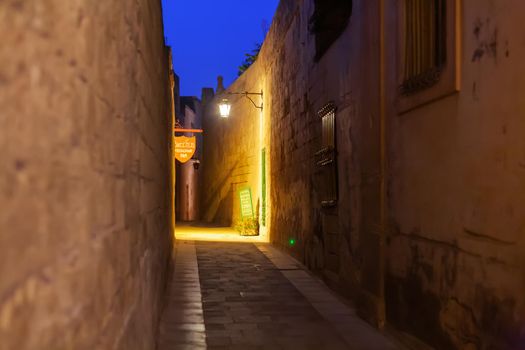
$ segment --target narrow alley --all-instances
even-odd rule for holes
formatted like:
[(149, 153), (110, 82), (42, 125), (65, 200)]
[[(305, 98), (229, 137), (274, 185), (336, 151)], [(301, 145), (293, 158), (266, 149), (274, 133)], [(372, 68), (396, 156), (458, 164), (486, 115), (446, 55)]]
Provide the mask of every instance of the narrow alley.
[(235, 243), (180, 241), (176, 246), (174, 273), (170, 283), (167, 308), (162, 318), (160, 329), (159, 350), (178, 349), (361, 349), (402, 349), (358, 317), (352, 307), (346, 304), (316, 278), (309, 274), (301, 264), (270, 245), (262, 243)]
[(360, 350), (525, 350), (525, 33), (523, 0), (0, 0), (0, 350), (176, 350), (181, 349)]

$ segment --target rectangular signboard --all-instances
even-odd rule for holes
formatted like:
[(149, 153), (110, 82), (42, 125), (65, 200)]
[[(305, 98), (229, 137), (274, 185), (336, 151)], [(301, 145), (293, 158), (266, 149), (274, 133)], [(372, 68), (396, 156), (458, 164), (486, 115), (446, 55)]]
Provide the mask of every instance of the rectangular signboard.
[(241, 211), (241, 217), (244, 219), (253, 218), (254, 216), (253, 206), (252, 201), (251, 189), (249, 187), (238, 190), (239, 195)]

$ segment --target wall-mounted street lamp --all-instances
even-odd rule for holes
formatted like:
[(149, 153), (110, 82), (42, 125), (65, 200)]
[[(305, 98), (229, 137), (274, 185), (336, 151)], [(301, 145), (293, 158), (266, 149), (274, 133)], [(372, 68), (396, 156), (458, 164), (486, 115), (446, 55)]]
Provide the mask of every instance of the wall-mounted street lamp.
[(229, 103), (228, 99), (223, 99), (219, 105), (220, 116), (223, 118), (228, 118), (230, 115), (231, 108), (231, 104)]
[[(258, 109), (263, 110), (263, 103), (262, 101), (263, 97), (263, 93), (262, 91), (259, 93), (253, 93), (249, 92), (235, 93), (228, 92), (227, 95), (240, 95), (247, 98), (252, 103), (254, 107)], [(231, 108), (231, 104), (228, 99), (224, 98), (219, 104), (219, 108), (220, 116), (223, 118), (227, 118), (230, 116)], [(254, 101), (250, 96), (260, 96), (261, 98), (261, 105), (257, 105)]]

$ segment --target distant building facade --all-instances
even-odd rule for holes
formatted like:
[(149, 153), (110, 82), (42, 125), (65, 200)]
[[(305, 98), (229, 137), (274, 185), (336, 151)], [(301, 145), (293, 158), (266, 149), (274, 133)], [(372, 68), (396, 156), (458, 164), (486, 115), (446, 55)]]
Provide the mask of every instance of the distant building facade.
[[(191, 160), (183, 164), (177, 162), (177, 185), (176, 198), (177, 220), (186, 222), (197, 221), (200, 217), (200, 160), (202, 157), (202, 145), (203, 143), (202, 134), (198, 133), (187, 133), (178, 135), (195, 136), (197, 144), (196, 151)], [(201, 103), (199, 99), (195, 97), (184, 96), (180, 98), (180, 104), (179, 125), (185, 129), (202, 129), (202, 114)]]

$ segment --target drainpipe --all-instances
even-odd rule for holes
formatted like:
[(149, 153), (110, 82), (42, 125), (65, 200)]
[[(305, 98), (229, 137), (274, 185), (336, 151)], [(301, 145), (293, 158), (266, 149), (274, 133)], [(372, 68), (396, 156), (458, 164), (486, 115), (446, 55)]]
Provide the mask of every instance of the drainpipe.
[(170, 70), (169, 73), (170, 87), (169, 92), (171, 96), (170, 101), (170, 116), (171, 116), (170, 143), (169, 141), (170, 149), (169, 159), (170, 165), (170, 173), (171, 177), (170, 180), (171, 184), (170, 199), (170, 204), (171, 218), (170, 227), (172, 238), (175, 241), (176, 210), (175, 206), (176, 184), (176, 166), (174, 154), (175, 147), (174, 142), (174, 132), (176, 121), (176, 105), (174, 89), (175, 89), (175, 74), (173, 70), (172, 57), (172, 52), (170, 48), (168, 58), (169, 56), (169, 62), (168, 66)]
[(380, 286), (380, 303), (378, 325), (380, 329), (384, 329), (386, 321), (385, 292), (385, 243), (388, 226), (387, 199), (387, 166), (386, 113), (386, 29), (385, 19), (386, 7), (386, 0), (379, 0), (379, 34), (380, 38), (379, 47), (380, 52), (379, 67), (380, 130), (380, 163), (381, 173), (380, 196), (380, 230), (381, 234), (380, 239), (380, 267), (381, 271)]

